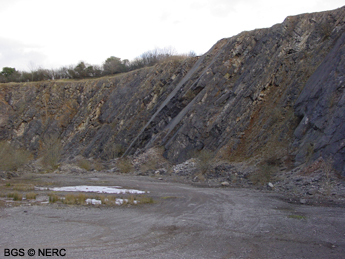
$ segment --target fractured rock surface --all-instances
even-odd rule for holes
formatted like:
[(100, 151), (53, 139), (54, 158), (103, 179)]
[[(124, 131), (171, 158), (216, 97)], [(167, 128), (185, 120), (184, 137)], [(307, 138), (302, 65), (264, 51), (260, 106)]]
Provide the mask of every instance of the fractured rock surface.
[(231, 38), (219, 40), (205, 55), (180, 61), (172, 61), (108, 78), (76, 81), (61, 81), (0, 84), (0, 140), (9, 140), (15, 145), (29, 149), (38, 155), (45, 141), (55, 138), (62, 141), (65, 158), (80, 155), (97, 158), (110, 159), (123, 154), (129, 155), (154, 146), (164, 146), (164, 156), (173, 163), (180, 163), (191, 158), (193, 153), (205, 149), (217, 153), (220, 157), (237, 160), (258, 156), (262, 159), (274, 159), (288, 166), (296, 166), (319, 158), (330, 159), (337, 170), (345, 176), (345, 122), (345, 73), (344, 69), (345, 33), (345, 7), (336, 10), (289, 17), (282, 23), (269, 28), (245, 32)]

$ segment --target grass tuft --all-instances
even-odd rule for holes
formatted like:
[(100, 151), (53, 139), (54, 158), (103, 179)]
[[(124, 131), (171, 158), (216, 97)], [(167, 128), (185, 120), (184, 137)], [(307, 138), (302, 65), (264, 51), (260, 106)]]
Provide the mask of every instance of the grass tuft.
[(18, 192), (13, 192), (15, 193), (10, 193), (6, 196), (9, 198), (13, 198), (14, 201), (21, 201), (23, 197), (23, 195)]
[(176, 199), (179, 197), (175, 196), (165, 196), (161, 198), (165, 200), (172, 199)]
[(31, 192), (30, 192), (26, 194), (26, 198), (27, 200), (32, 199), (36, 199), (37, 195), (37, 193)]
[(81, 193), (77, 194), (67, 194), (63, 200), (64, 205), (65, 204), (76, 205), (81, 205), (85, 204), (86, 196), (84, 193)]
[(86, 199), (91, 198), (89, 199), (93, 199), (100, 200), (102, 205), (111, 206), (120, 204), (121, 205), (130, 205), (145, 204), (154, 203), (154, 200), (152, 198), (145, 195), (130, 195), (128, 198), (122, 197), (122, 199), (116, 199), (118, 198), (114, 195), (95, 195), (87, 196), (83, 193), (73, 194), (67, 194), (63, 197), (59, 197), (57, 194), (53, 193), (49, 195), (49, 201), (50, 203), (54, 203), (58, 201), (62, 201), (64, 204), (73, 205), (86, 205)]
[(136, 198), (138, 202), (138, 203), (143, 204), (150, 204), (154, 203), (154, 201), (152, 197), (148, 197), (147, 195), (140, 195)]
[(14, 190), (21, 191), (27, 191), (34, 190), (34, 185), (32, 184), (14, 184), (13, 187)]
[(51, 194), (49, 194), (49, 203), (54, 203), (60, 200), (59, 196), (53, 193)]
[(300, 215), (289, 215), (288, 218), (298, 219), (303, 220), (301, 219), (306, 219), (306, 216)]

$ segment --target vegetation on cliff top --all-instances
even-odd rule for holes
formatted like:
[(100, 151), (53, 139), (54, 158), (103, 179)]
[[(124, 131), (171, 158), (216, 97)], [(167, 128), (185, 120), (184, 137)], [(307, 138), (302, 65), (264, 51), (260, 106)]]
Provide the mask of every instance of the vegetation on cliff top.
[(32, 69), (28, 72), (24, 71), (18, 71), (14, 68), (8, 67), (4, 67), (0, 73), (0, 83), (15, 82), (44, 81), (42, 80), (71, 79), (76, 79), (93, 78), (127, 72), (137, 69), (149, 66), (172, 59), (181, 59), (196, 56), (193, 51), (187, 54), (177, 54), (175, 50), (171, 48), (166, 48), (162, 49), (156, 48), (156, 49), (145, 52), (138, 57), (131, 61), (127, 59), (122, 60), (118, 57), (112, 56), (106, 59), (102, 66), (89, 64), (83, 61), (79, 62), (76, 66), (67, 66), (57, 69), (46, 69), (42, 68)]

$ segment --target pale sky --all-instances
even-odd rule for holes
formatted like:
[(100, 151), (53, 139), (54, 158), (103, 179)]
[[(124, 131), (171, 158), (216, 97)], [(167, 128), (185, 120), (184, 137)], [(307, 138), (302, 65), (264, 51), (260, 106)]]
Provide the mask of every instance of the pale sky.
[(132, 60), (144, 52), (152, 49), (169, 47), (173, 48), (179, 53), (187, 53), (192, 50), (198, 55), (205, 53), (220, 39), (233, 36), (243, 31), (269, 27), (282, 22), (287, 16), (335, 9), (345, 5), (345, 0), (291, 0), (287, 1), (267, 0), (0, 0), (0, 70), (6, 66), (28, 71), (40, 67), (49, 69), (72, 65), (82, 61), (95, 65), (101, 65), (108, 57), (112, 56)]

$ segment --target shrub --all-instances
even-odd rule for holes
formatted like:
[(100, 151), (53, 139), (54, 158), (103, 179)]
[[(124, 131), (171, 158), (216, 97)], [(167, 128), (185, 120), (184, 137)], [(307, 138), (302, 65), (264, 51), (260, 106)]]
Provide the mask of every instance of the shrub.
[(252, 182), (253, 184), (258, 185), (256, 184), (263, 185), (267, 183), (271, 180), (272, 172), (272, 167), (267, 164), (262, 164), (264, 165), (260, 165), (258, 170), (250, 174), (249, 178)]
[(112, 159), (120, 157), (124, 154), (125, 150), (125, 148), (120, 144), (110, 144), (105, 148), (106, 158), (108, 159)]
[(95, 161), (94, 164), (94, 168), (96, 171), (100, 171), (104, 169), (104, 168), (101, 162), (97, 161)]
[(214, 157), (214, 153), (210, 151), (206, 150), (202, 150), (196, 154), (197, 162), (197, 168), (203, 176), (205, 174), (212, 168), (212, 161)]
[(332, 24), (328, 21), (326, 22), (320, 23), (319, 26), (321, 34), (321, 36), (323, 37), (323, 41), (324, 40), (328, 39), (331, 35), (333, 30), (333, 28)]
[(133, 170), (133, 166), (131, 162), (128, 158), (122, 158), (120, 159), (119, 159), (117, 163), (117, 167), (119, 168), (120, 172), (124, 173), (128, 173), (132, 171)]
[(61, 157), (62, 149), (62, 145), (61, 140), (55, 137), (45, 137), (43, 141), (42, 162), (43, 166), (47, 167), (54, 170), (58, 167), (58, 163)]
[(332, 176), (333, 168), (333, 163), (334, 163), (333, 159), (329, 158), (325, 161), (324, 162), (323, 167), (323, 171), (325, 175), (325, 180), (323, 188), (325, 189), (327, 197), (328, 196), (330, 195), (333, 188), (333, 185), (331, 180)]
[(262, 185), (266, 184), (270, 182), (274, 173), (277, 169), (280, 163), (280, 159), (274, 156), (269, 158), (264, 161), (259, 165), (258, 170), (250, 174), (249, 178), (253, 183), (254, 184), (258, 184)]
[(17, 149), (12, 146), (7, 141), (3, 141), (1, 142), (0, 143), (0, 170), (3, 171), (16, 171), (22, 166), (29, 162), (32, 158), (30, 152), (23, 149)]
[(78, 161), (77, 163), (78, 167), (79, 167), (88, 171), (90, 171), (92, 167), (91, 162), (88, 160), (84, 158), (79, 160)]
[(121, 58), (111, 56), (104, 62), (103, 67), (103, 73), (106, 75), (119, 73), (124, 72), (127, 70), (127, 66), (125, 65), (130, 61), (126, 60), (121, 61)]

